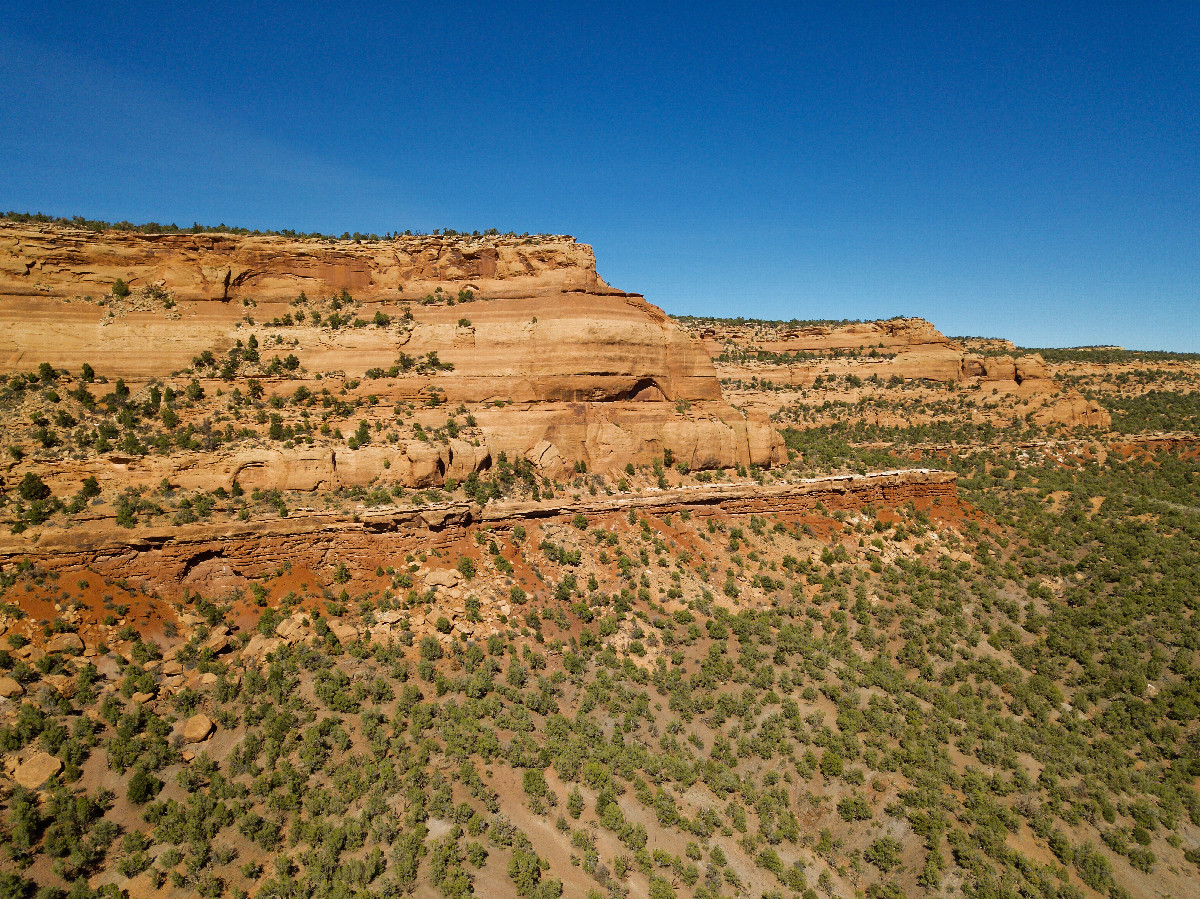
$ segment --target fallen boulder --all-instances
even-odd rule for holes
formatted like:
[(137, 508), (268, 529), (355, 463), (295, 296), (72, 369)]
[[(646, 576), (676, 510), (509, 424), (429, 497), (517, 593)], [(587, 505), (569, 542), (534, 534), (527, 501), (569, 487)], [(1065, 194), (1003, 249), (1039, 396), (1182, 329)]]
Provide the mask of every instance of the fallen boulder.
[(17, 768), (13, 778), (20, 785), (28, 789), (35, 789), (43, 785), (47, 780), (56, 775), (62, 770), (63, 764), (59, 759), (45, 752), (38, 752), (28, 759)]
[(458, 571), (451, 569), (436, 569), (429, 572), (425, 577), (426, 586), (431, 587), (440, 587), (451, 588), (457, 586), (461, 579), (461, 576)]
[(214, 724), (204, 713), (198, 713), (187, 720), (183, 726), (182, 737), (185, 743), (197, 743), (206, 740), (214, 729)]
[(46, 645), (46, 651), (56, 653), (66, 652), (69, 653), (78, 653), (83, 651), (84, 647), (82, 639), (76, 633), (60, 633), (53, 636)]

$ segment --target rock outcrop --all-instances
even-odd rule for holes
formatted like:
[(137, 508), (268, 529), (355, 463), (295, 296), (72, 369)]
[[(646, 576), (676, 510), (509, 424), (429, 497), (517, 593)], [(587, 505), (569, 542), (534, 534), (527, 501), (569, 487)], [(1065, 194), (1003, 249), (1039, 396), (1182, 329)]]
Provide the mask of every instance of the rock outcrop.
[(926, 349), (951, 347), (951, 341), (929, 322), (919, 318), (894, 318), (886, 320), (840, 324), (819, 324), (793, 328), (784, 325), (759, 342), (762, 349), (772, 352), (818, 351), (837, 349), (848, 350), (852, 349), (875, 348), (882, 351)]
[(1036, 407), (1037, 423), (1107, 427), (1112, 421), (1105, 410), (1074, 392), (1061, 393), (1040, 354), (1021, 354), (1010, 342), (972, 338), (959, 342), (946, 337), (929, 322), (918, 318), (898, 318), (885, 321), (817, 324), (793, 327), (785, 323), (749, 325), (707, 323), (690, 329), (703, 339), (713, 358), (719, 359), (722, 376), (753, 377), (779, 385), (812, 387), (819, 378), (854, 376), (862, 380), (870, 378), (957, 385), (1029, 399)]
[[(865, 377), (872, 376), (951, 383), (974, 383), (1017, 387), (1027, 382), (1050, 381), (1050, 376), (1040, 355), (1019, 356), (994, 351), (984, 354), (968, 351), (941, 333), (933, 324), (920, 318), (898, 318), (874, 322), (836, 323), (791, 327), (785, 324), (761, 327), (758, 333), (749, 333), (744, 325), (708, 326), (698, 329), (713, 357), (721, 356), (729, 342), (736, 342), (744, 354), (760, 361), (765, 376), (778, 383), (808, 384), (832, 366), (838, 373), (853, 371)], [(778, 364), (773, 358), (793, 356), (797, 362)], [(819, 359), (821, 365), (810, 364)]]
[(245, 297), (289, 301), (302, 291), (314, 296), (345, 291), (366, 298), (419, 298), (451, 282), (489, 296), (528, 296), (555, 292), (614, 293), (597, 275), (592, 249), (568, 236), (509, 237), (417, 236), (365, 242), (224, 234), (147, 234), (123, 231), (96, 232), (53, 225), (0, 223), (0, 295), (61, 296), (106, 294), (118, 277), (134, 288), (159, 284), (185, 300), (231, 300)]
[(62, 770), (63, 764), (58, 758), (45, 752), (37, 752), (24, 761), (15, 771), (13, 778), (17, 784), (27, 789), (36, 789), (40, 787)]
[[(290, 394), (299, 385), (316, 392), (335, 380), (362, 382), (356, 395), (380, 404), (440, 402), (471, 406), (485, 433), (482, 441), (350, 450), (336, 439), (311, 447), (246, 449), (196, 467), (184, 457), (127, 466), (128, 470), (189, 484), (195, 474), (216, 476), (213, 484), (304, 490), (382, 482), (424, 487), (486, 468), (499, 452), (531, 458), (551, 477), (584, 462), (591, 471), (647, 462), (669, 450), (692, 467), (771, 466), (783, 458), (782, 443), (768, 423), (737, 412), (722, 401), (717, 373), (704, 347), (643, 297), (610, 288), (597, 274), (592, 249), (567, 237), (405, 237), (364, 243), (254, 236), (90, 232), (58, 226), (0, 223), (0, 373), (27, 371), (43, 363), (74, 372), (87, 362), (99, 373), (134, 384), (167, 379), (207, 351), (218, 360), (253, 335), (263, 352), (294, 356), (298, 370), (289, 380), (260, 376), (270, 392)], [(118, 277), (134, 290), (128, 299), (110, 295)], [(236, 386), (211, 378), (204, 383), (210, 393)], [(302, 291), (321, 309), (292, 303)]]
[[(204, 592), (246, 590), (251, 581), (285, 565), (327, 571), (336, 559), (363, 571), (389, 564), (406, 553), (459, 545), (476, 526), (505, 530), (535, 520), (557, 519), (566, 522), (581, 514), (591, 519), (610, 515), (679, 513), (685, 510), (694, 515), (799, 515), (819, 508), (852, 510), (871, 505), (894, 507), (911, 502), (917, 509), (958, 509), (955, 473), (915, 469), (864, 475), (841, 475), (762, 486), (753, 483), (687, 486), (649, 493), (583, 499), (491, 503), (484, 507), (462, 501), (433, 507), (402, 506), (360, 510), (350, 517), (343, 513), (299, 513), (287, 518), (124, 530), (102, 520), (41, 534), (35, 550), (41, 565), (62, 572), (89, 570), (102, 575), (125, 578), (148, 589), (177, 593), (184, 587)], [(254, 635), (242, 654), (264, 657), (284, 642), (294, 641), (308, 626), (299, 612), (278, 625), (274, 636)], [(0, 535), (0, 567), (29, 556), (31, 547), (20, 535)], [(454, 569), (434, 568), (420, 579), (425, 589), (453, 589), (462, 585), (462, 577)]]
[(1071, 427), (1081, 426), (1085, 427), (1104, 428), (1111, 426), (1111, 414), (1096, 401), (1077, 394), (1069, 394), (1045, 405), (1034, 413), (1034, 421), (1041, 425), (1062, 424)]

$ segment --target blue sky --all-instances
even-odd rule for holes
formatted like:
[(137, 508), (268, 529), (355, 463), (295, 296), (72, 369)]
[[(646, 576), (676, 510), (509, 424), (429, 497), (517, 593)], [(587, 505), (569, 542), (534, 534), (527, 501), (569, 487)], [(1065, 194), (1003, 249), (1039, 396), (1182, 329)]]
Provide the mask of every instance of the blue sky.
[(54, 8), (18, 0), (7, 7), (0, 39), (0, 208), (114, 220), (217, 223), (342, 233), (447, 228), (569, 233), (595, 247), (602, 277), (675, 313), (776, 318), (870, 318), (920, 314), (951, 334), (1006, 336), (1024, 345), (1122, 344), (1128, 347), (1200, 351), (1200, 3), (942, 3), (716, 4), (74, 3)]

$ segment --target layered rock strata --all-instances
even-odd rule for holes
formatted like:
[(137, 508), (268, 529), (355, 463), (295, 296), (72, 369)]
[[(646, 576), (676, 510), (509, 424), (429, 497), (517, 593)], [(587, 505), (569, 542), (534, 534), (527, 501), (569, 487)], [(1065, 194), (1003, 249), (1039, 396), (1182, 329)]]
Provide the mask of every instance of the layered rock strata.
[[(532, 520), (571, 519), (578, 514), (593, 519), (636, 512), (661, 515), (687, 511), (694, 515), (775, 515), (785, 519), (818, 509), (855, 510), (869, 505), (895, 508), (908, 502), (925, 511), (936, 506), (946, 513), (958, 508), (955, 473), (918, 469), (862, 475), (842, 475), (774, 485), (741, 484), (682, 487), (654, 493), (576, 501), (497, 503), (482, 507), (468, 502), (358, 510), (354, 515), (298, 511), (286, 518), (170, 527), (142, 527), (132, 531), (115, 528), (110, 520), (88, 521), (70, 529), (44, 531), (33, 553), (46, 568), (65, 571), (88, 570), (107, 576), (123, 577), (152, 589), (229, 589), (240, 587), (286, 563), (324, 570), (340, 559), (367, 571), (408, 551), (453, 545), (464, 538), (471, 527), (486, 526), (502, 531)], [(31, 547), (23, 538), (0, 536), (0, 565), (31, 556)]]
[[(597, 274), (592, 249), (565, 236), (538, 238), (403, 237), (365, 243), (222, 235), (148, 235), (0, 223), (0, 373), (28, 371), (43, 363), (74, 372), (85, 362), (110, 379), (123, 378), (133, 386), (168, 379), (206, 351), (219, 360), (252, 335), (263, 350), (296, 357), (299, 377), (259, 377), (269, 394), (290, 395), (299, 385), (317, 391), (341, 380), (375, 405), (436, 401), (470, 406), (484, 433), (471, 442), (352, 450), (337, 439), (299, 448), (244, 447), (202, 463), (174, 453), (169, 459), (123, 459), (116, 455), (81, 465), (101, 478), (167, 479), (188, 486), (227, 486), (240, 477), (253, 486), (299, 489), (360, 485), (376, 480), (422, 487), (486, 468), (499, 453), (530, 458), (551, 477), (582, 463), (594, 472), (648, 462), (667, 451), (692, 468), (775, 465), (785, 458), (776, 431), (723, 403), (715, 370), (704, 348), (644, 298), (610, 288)], [(234, 386), (198, 372), (208, 394)], [(128, 298), (110, 293), (118, 277), (132, 288)]]
[(722, 374), (749, 374), (776, 384), (812, 387), (819, 377), (853, 375), (859, 377), (954, 384), (1013, 395), (1036, 401), (1035, 420), (1040, 424), (1061, 423), (1070, 426), (1108, 427), (1112, 419), (1099, 403), (1076, 392), (1060, 392), (1041, 355), (1035, 354), (1017, 355), (1014, 347), (1006, 341), (971, 341), (989, 352), (974, 352), (949, 339), (928, 322), (919, 318), (897, 318), (882, 321), (833, 324), (759, 326), (758, 330), (736, 325), (709, 325), (692, 329), (704, 342), (712, 358), (729, 357), (733, 348), (733, 361), (721, 365)]
[(383, 296), (418, 298), (450, 283), (493, 297), (523, 297), (554, 292), (615, 293), (597, 274), (592, 249), (568, 236), (511, 237), (419, 236), (365, 242), (224, 234), (146, 234), (123, 231), (96, 232), (53, 225), (0, 223), (0, 295), (62, 296), (106, 294), (119, 278), (134, 288), (152, 285), (165, 286), (182, 300), (290, 300), (302, 291), (315, 296), (347, 290), (354, 295), (377, 300)]

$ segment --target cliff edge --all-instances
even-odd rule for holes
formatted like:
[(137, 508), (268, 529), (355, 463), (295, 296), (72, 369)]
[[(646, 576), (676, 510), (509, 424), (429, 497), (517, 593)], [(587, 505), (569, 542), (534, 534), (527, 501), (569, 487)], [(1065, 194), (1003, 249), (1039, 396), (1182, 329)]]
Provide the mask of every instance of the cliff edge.
[[(669, 457), (690, 468), (769, 467), (785, 458), (780, 438), (765, 420), (750, 418), (723, 402), (715, 368), (704, 347), (643, 297), (611, 288), (597, 273), (592, 249), (568, 236), (535, 237), (407, 236), (365, 242), (215, 234), (146, 234), (0, 222), (0, 372), (11, 374), (47, 365), (65, 374), (90, 369), (139, 393), (172, 386), (181, 395), (193, 376), (202, 395), (187, 419), (198, 426), (233, 412), (228, 394), (247, 394), (251, 380), (286, 425), (304, 429), (304, 439), (283, 447), (260, 428), (204, 453), (205, 461), (187, 451), (126, 458), (75, 448), (72, 468), (129, 479), (215, 477), (227, 488), (248, 466), (256, 486), (299, 489), (387, 482), (418, 486), (488, 468), (499, 455), (528, 458), (549, 475), (580, 469), (602, 471)], [(443, 420), (452, 405), (477, 423), (469, 433), (429, 443), (421, 417)], [(336, 384), (338, 402), (324, 401), (319, 435), (307, 410), (294, 409), (297, 396), (328, 395)], [(338, 420), (353, 428), (361, 422), (376, 438), (369, 449), (349, 446)], [(412, 439), (405, 433), (414, 415), (421, 428)]]

